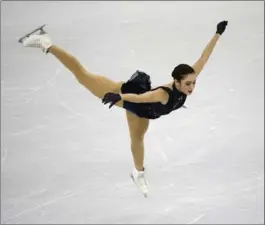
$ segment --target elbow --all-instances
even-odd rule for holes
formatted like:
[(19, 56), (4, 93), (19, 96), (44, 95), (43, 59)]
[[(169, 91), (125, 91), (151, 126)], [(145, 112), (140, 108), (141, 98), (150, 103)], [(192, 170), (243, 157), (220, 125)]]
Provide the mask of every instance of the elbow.
[(157, 102), (155, 98), (151, 97), (147, 97), (149, 98), (139, 98), (139, 103), (150, 103)]
[(133, 100), (134, 103), (146, 103), (151, 102), (149, 98), (145, 98), (147, 97), (140, 95), (142, 94), (135, 94), (135, 96)]
[(209, 57), (207, 53), (203, 53), (200, 58), (199, 61), (202, 62), (200, 63), (204, 65), (204, 63), (205, 65)]
[(142, 94), (136, 94), (135, 97), (136, 95), (135, 99), (135, 103), (146, 103), (147, 101), (147, 99), (146, 98), (142, 98), (144, 97), (140, 95)]

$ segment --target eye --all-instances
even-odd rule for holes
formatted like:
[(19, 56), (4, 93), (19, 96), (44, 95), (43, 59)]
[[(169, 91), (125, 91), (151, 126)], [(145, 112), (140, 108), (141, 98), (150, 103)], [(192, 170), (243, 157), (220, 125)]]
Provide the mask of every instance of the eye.
[(195, 85), (196, 83), (196, 81), (190, 82), (191, 81), (187, 82), (186, 83), (185, 82), (186, 86), (190, 86), (191, 84)]

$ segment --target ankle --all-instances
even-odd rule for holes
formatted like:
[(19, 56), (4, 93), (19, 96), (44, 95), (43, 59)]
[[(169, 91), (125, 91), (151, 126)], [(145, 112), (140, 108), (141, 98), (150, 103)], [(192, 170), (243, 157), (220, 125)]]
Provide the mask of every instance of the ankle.
[(138, 171), (144, 171), (144, 167), (142, 166), (137, 166), (134, 168)]
[(56, 47), (56, 46), (52, 44), (52, 45), (47, 48), (47, 52), (49, 53), (53, 53)]

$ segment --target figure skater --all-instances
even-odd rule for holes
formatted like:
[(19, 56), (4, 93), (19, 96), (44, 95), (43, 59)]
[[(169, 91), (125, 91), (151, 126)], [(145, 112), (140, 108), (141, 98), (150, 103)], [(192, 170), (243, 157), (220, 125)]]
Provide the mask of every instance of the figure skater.
[(102, 75), (98, 75), (88, 71), (79, 61), (78, 59), (61, 48), (53, 44), (48, 34), (41, 28), (39, 33), (34, 31), (19, 40), (26, 47), (40, 48), (44, 53), (53, 55), (69, 70), (73, 73), (79, 83), (86, 87), (90, 92), (101, 100), (103, 104), (110, 104), (109, 109), (113, 106), (121, 107), (125, 109), (129, 129), (131, 145), (131, 149), (134, 165), (131, 176), (137, 186), (146, 198), (148, 191), (145, 175), (144, 158), (144, 138), (148, 128), (149, 120), (156, 119), (162, 116), (167, 115), (183, 106), (187, 97), (192, 94), (196, 83), (196, 79), (206, 64), (218, 40), (225, 30), (228, 23), (227, 21), (222, 21), (217, 24), (217, 30), (203, 51), (201, 55), (194, 65), (190, 66), (186, 64), (179, 64), (173, 70), (171, 75), (173, 79), (168, 83), (152, 89), (150, 76), (142, 71), (137, 71), (126, 81), (116, 82)]

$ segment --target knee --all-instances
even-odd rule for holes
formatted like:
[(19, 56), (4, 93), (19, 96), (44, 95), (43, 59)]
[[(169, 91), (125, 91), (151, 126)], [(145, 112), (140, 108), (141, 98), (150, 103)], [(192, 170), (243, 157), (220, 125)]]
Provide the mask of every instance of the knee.
[(131, 143), (134, 144), (139, 144), (137, 145), (142, 144), (143, 144), (144, 140), (144, 134), (141, 135), (137, 134), (139, 135), (135, 135), (131, 134)]

